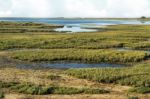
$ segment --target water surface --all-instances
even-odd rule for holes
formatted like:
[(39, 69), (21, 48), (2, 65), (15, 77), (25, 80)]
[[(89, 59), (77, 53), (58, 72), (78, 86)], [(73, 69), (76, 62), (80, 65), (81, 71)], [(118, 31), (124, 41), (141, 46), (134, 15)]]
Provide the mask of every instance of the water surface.
[(59, 28), (55, 29), (55, 31), (62, 32), (73, 32), (71, 33), (78, 32), (96, 32), (98, 30), (94, 29), (90, 29), (86, 28), (86, 29), (81, 27), (71, 26), (64, 26), (63, 28)]
[[(123, 24), (141, 24), (150, 25), (150, 21), (141, 21), (133, 19), (134, 20), (117, 20), (113, 19), (115, 20), (110, 19), (112, 20), (106, 19), (60, 19), (54, 18), (56, 19), (48, 18), (0, 18), (0, 21), (7, 21), (22, 22), (35, 22), (40, 23), (53, 24), (57, 24), (64, 25), (64, 28), (59, 28), (55, 30), (61, 32), (67, 31), (70, 32), (94, 32), (98, 30), (96, 29), (91, 29), (92, 28), (96, 28), (100, 26), (114, 25)], [(72, 26), (70, 27), (67, 26)], [(89, 27), (90, 29), (88, 29)]]
[(52, 63), (48, 62), (44, 62), (38, 63), (39, 62), (35, 63), (21, 63), (16, 65), (18, 66), (16, 67), (25, 69), (32, 68), (39, 68), (37, 67), (46, 68), (58, 69), (62, 69), (77, 68), (104, 68), (109, 67), (114, 68), (118, 67), (117, 68), (125, 67), (125, 65), (117, 64), (102, 63), (88, 63), (74, 62), (63, 62), (59, 61), (61, 62), (50, 62)]
[(78, 24), (76, 25), (81, 24), (91, 24), (106, 25), (110, 25), (125, 24), (150, 24), (150, 21), (140, 21), (135, 19), (131, 20), (117, 20), (113, 19), (115, 20), (103, 19), (59, 19), (43, 18), (0, 18), (0, 21), (8, 21), (23, 22), (38, 22), (42, 23), (55, 24), (67, 25), (72, 24)]

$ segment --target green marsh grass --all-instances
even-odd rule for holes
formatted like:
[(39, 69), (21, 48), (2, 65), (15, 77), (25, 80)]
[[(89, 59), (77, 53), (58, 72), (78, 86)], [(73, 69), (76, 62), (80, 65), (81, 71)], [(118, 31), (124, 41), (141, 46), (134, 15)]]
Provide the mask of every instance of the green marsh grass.
[(94, 50), (76, 49), (50, 49), (48, 50), (40, 50), (22, 51), (18, 51), (10, 53), (10, 57), (16, 59), (26, 61), (36, 62), (39, 61), (64, 61), (62, 60), (69, 61), (74, 61), (89, 62), (100, 63), (104, 62), (111, 63), (129, 63), (140, 62), (148, 58), (149, 58), (150, 55), (147, 53), (140, 51), (128, 51), (122, 52), (114, 50), (108, 50), (104, 49), (98, 50)]
[(103, 68), (87, 69), (70, 69), (66, 71), (66, 75), (67, 73), (68, 75), (83, 79), (87, 79), (89, 80), (98, 82), (103, 83), (111, 83), (125, 85), (137, 87), (143, 87), (141, 86), (149, 88), (150, 86), (150, 64), (148, 63), (144, 63), (146, 64), (142, 64), (131, 67), (125, 68)]
[(2, 92), (0, 92), (0, 99), (3, 99), (4, 97), (4, 93)]
[[(104, 29), (104, 31), (91, 33), (76, 33), (72, 34), (64, 33), (57, 33), (52, 31), (51, 29), (55, 28), (62, 27), (64, 26), (50, 25), (38, 23), (26, 23), (4, 22), (0, 22), (0, 27), (1, 25), (0, 32), (0, 48), (1, 50), (14, 49), (31, 48), (50, 49), (54, 49), (58, 48), (62, 49), (67, 48), (89, 49), (98, 49), (117, 48), (124, 48), (137, 49), (141, 49), (148, 50), (150, 46), (149, 47), (149, 43), (150, 33), (149, 35), (150, 30), (150, 26), (146, 25), (121, 25), (104, 27), (99, 30)], [(49, 32), (51, 33), (46, 33)]]
[(136, 87), (131, 89), (130, 88), (129, 92), (134, 92), (144, 94), (150, 93), (150, 87)]
[(20, 33), (35, 32), (54, 32), (54, 30), (52, 29), (63, 27), (63, 25), (52, 25), (39, 23), (27, 22), (0, 22), (0, 33)]
[[(25, 61), (37, 62), (44, 61), (75, 61), (95, 63), (106, 63), (127, 64), (132, 63), (130, 64), (138, 63), (139, 65), (123, 68), (104, 68), (82, 69), (70, 69), (65, 71), (66, 76), (71, 76), (82, 79), (86, 79), (97, 83), (112, 84), (117, 84), (129, 86), (135, 87), (130, 92), (143, 93), (149, 93), (150, 83), (150, 63), (143, 63), (150, 58), (150, 54), (140, 50), (148, 50), (149, 50), (150, 46), (150, 25), (123, 25), (109, 26), (99, 29), (99, 32), (87, 33), (58, 33), (53, 31), (53, 29), (62, 27), (64, 26), (58, 25), (51, 25), (39, 23), (25, 22), (26, 23), (14, 22), (0, 22), (0, 50), (8, 52), (6, 56), (15, 59)], [(79, 88), (68, 86), (69, 87), (59, 86), (55, 86), (33, 85), (37, 83), (35, 81), (34, 84), (28, 84), (12, 82), (6, 83), (0, 81), (0, 88), (5, 88), (19, 93), (35, 95), (60, 94), (94, 94), (109, 93), (109, 91), (103, 89), (95, 88), (97, 89), (91, 88)], [(58, 81), (61, 79), (59, 75), (44, 75), (41, 77), (45, 76), (47, 80), (51, 80)], [(140, 51), (116, 51), (121, 48), (122, 49), (129, 49), (138, 50)], [(4, 96), (0, 93), (0, 98)], [(131, 99), (136, 99), (136, 97), (132, 97)], [(19, 74), (18, 77), (22, 77)], [(23, 73), (19, 70), (23, 74)]]
[(83, 94), (81, 93), (88, 94), (100, 94), (109, 93), (109, 91), (107, 90), (96, 88), (98, 89), (90, 88), (80, 88), (68, 87), (52, 86), (45, 86), (47, 87), (36, 85), (31, 84), (25, 83), (27, 84), (22, 84), (14, 82), (0, 82), (1, 89), (2, 88), (10, 88), (8, 89), (13, 90), (19, 93), (27, 94), (36, 95), (41, 95), (56, 94), (65, 94), (63, 95), (67, 94), (65, 95), (76, 94)]

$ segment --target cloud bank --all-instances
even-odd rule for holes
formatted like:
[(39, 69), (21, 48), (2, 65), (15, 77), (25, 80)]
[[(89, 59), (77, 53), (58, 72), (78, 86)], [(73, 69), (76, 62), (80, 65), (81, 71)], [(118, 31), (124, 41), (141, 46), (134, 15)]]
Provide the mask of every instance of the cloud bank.
[(0, 0), (0, 17), (136, 17), (145, 16), (150, 17), (150, 0)]

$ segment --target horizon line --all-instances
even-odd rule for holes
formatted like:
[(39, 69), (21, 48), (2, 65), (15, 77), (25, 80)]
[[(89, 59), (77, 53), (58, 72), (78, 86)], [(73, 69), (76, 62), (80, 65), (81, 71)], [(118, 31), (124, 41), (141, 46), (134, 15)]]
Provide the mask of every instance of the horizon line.
[[(72, 19), (78, 18), (82, 19), (86, 19), (90, 18), (95, 19), (113, 19), (111, 18), (115, 19), (119, 18), (117, 19), (133, 19), (137, 18), (135, 19), (140, 18), (143, 16), (140, 17), (0, 17), (1, 18), (56, 18), (69, 19), (69, 18)], [(146, 18), (150, 18), (150, 17), (146, 17)], [(145, 17), (145, 16), (144, 15), (144, 17)]]

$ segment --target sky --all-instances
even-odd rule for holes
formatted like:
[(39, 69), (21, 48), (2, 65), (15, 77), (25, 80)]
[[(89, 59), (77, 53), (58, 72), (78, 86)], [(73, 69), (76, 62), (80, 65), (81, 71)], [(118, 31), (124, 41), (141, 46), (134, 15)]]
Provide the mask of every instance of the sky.
[(139, 17), (143, 16), (150, 17), (150, 0), (0, 0), (0, 17), (84, 17), (93, 17), (97, 18), (102, 17)]

